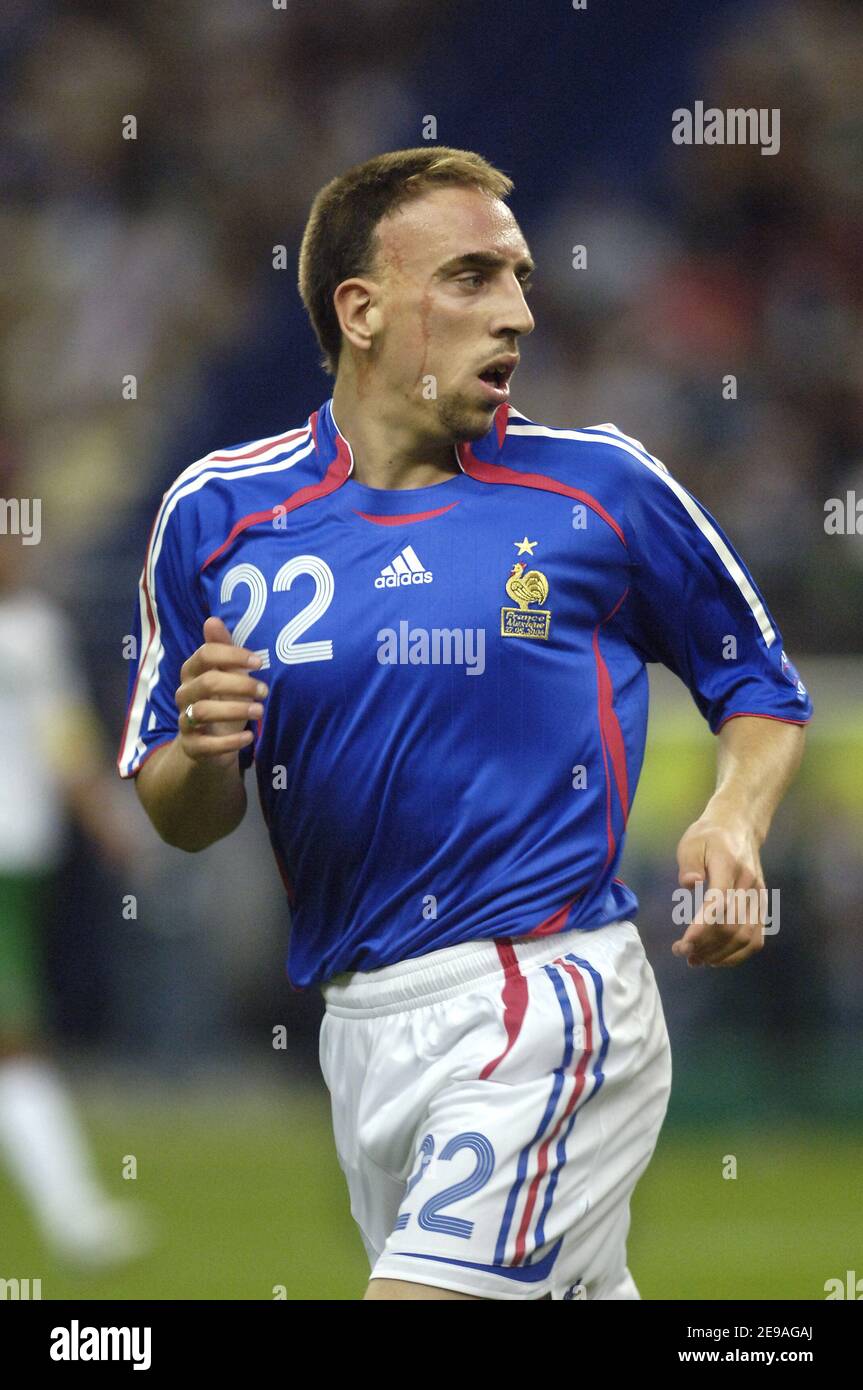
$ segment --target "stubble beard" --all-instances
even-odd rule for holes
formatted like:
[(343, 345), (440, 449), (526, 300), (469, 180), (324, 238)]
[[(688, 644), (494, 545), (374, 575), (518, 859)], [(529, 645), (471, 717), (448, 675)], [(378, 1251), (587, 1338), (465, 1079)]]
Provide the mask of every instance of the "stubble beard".
[(491, 427), (494, 412), (473, 404), (462, 394), (454, 393), (436, 401), (438, 420), (454, 442), (469, 442), (483, 437)]

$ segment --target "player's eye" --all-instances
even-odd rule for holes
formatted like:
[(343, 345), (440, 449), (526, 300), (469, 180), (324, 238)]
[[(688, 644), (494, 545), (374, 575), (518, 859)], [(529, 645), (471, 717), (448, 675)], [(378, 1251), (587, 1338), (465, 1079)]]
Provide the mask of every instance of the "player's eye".
[(483, 284), (485, 276), (480, 272), (472, 272), (460, 275), (457, 279), (457, 283), (465, 285), (468, 288), (478, 288)]
[(529, 295), (534, 288), (533, 281), (530, 277), (525, 277), (519, 281), (522, 292), (525, 296)]

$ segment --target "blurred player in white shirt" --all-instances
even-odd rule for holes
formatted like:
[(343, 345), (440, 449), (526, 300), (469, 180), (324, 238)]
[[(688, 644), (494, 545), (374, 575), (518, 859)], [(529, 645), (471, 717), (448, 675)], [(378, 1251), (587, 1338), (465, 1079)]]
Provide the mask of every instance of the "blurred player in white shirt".
[(40, 948), (43, 904), (63, 855), (69, 817), (73, 816), (100, 853), (117, 867), (127, 862), (132, 846), (122, 815), (105, 814), (107, 806), (116, 800), (97, 721), (91, 710), (75, 654), (71, 625), (55, 603), (23, 580), (27, 554), (17, 536), (0, 536), (0, 1158), (28, 1204), (45, 1242), (63, 1259), (82, 1267), (108, 1264), (137, 1256), (149, 1241), (137, 1210), (108, 1196), (97, 1176), (64, 1081), (49, 1058)]

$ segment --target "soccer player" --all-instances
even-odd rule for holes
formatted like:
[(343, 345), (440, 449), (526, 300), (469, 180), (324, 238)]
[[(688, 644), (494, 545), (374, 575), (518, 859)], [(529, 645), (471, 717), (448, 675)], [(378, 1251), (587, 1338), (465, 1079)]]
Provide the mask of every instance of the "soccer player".
[(126, 805), (105, 808), (119, 799), (100, 725), (90, 703), (77, 657), (73, 628), (58, 606), (29, 582), (21, 544), (5, 536), (0, 544), (0, 1160), (24, 1198), (47, 1245), (64, 1262), (87, 1269), (122, 1263), (143, 1253), (153, 1243), (145, 1220), (136, 1206), (112, 1197), (101, 1181), (70, 1092), (54, 1059), (43, 977), (42, 919), (64, 851), (66, 824), (73, 817), (92, 845), (114, 869), (129, 867), (136, 841)]
[[(643, 446), (611, 425), (556, 430), (512, 410), (508, 391), (522, 339), (535, 325), (525, 297), (534, 263), (506, 200), (512, 183), (475, 153), (433, 146), (384, 154), (333, 180), (316, 198), (300, 249), (300, 290), (336, 386), (306, 422), (275, 437), (217, 450), (185, 469), (165, 494), (149, 538), (139, 594), (140, 652), (119, 759), (162, 838), (193, 853), (229, 834), (245, 814), (244, 773), (251, 763), (292, 914), (288, 975), (296, 987), (322, 986), (321, 1066), (331, 1093), (336, 1146), (372, 1269), (366, 1298), (638, 1299), (625, 1259), (630, 1197), (660, 1134), (670, 1086), (669, 1042), (655, 981), (633, 921), (637, 898), (616, 874), (646, 738), (647, 662), (660, 660), (682, 677), (718, 740), (717, 790), (679, 843), (680, 885), (726, 890), (761, 888), (760, 844), (800, 758), (810, 703), (752, 578), (712, 518)], [(692, 965), (736, 966), (763, 946), (759, 917), (697, 911), (673, 950)]]

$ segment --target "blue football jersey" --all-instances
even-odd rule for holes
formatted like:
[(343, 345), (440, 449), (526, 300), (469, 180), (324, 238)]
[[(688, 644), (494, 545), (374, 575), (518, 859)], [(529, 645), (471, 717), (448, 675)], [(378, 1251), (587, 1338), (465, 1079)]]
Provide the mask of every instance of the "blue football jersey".
[(134, 776), (148, 754), (178, 733), (174, 695), (183, 661), (202, 643), (205, 617), (222, 616), (236, 643), (261, 653), (270, 694), (240, 766), (254, 765), (263, 810), (291, 909), (289, 977), (300, 988), (352, 969), (366, 971), (457, 943), (595, 929), (637, 911), (636, 896), (616, 876), (645, 745), (649, 662), (663, 662), (682, 678), (714, 733), (733, 716), (751, 714), (802, 724), (811, 717), (810, 700), (752, 577), (712, 517), (642, 444), (608, 424), (580, 429), (549, 429), (502, 405), (483, 439), (454, 448), (459, 470), (442, 483), (409, 490), (377, 490), (354, 481), (352, 454), (327, 401), (302, 428), (213, 453), (186, 469), (165, 494), (150, 533), (135, 618), (138, 651), (118, 765), (122, 777)]

